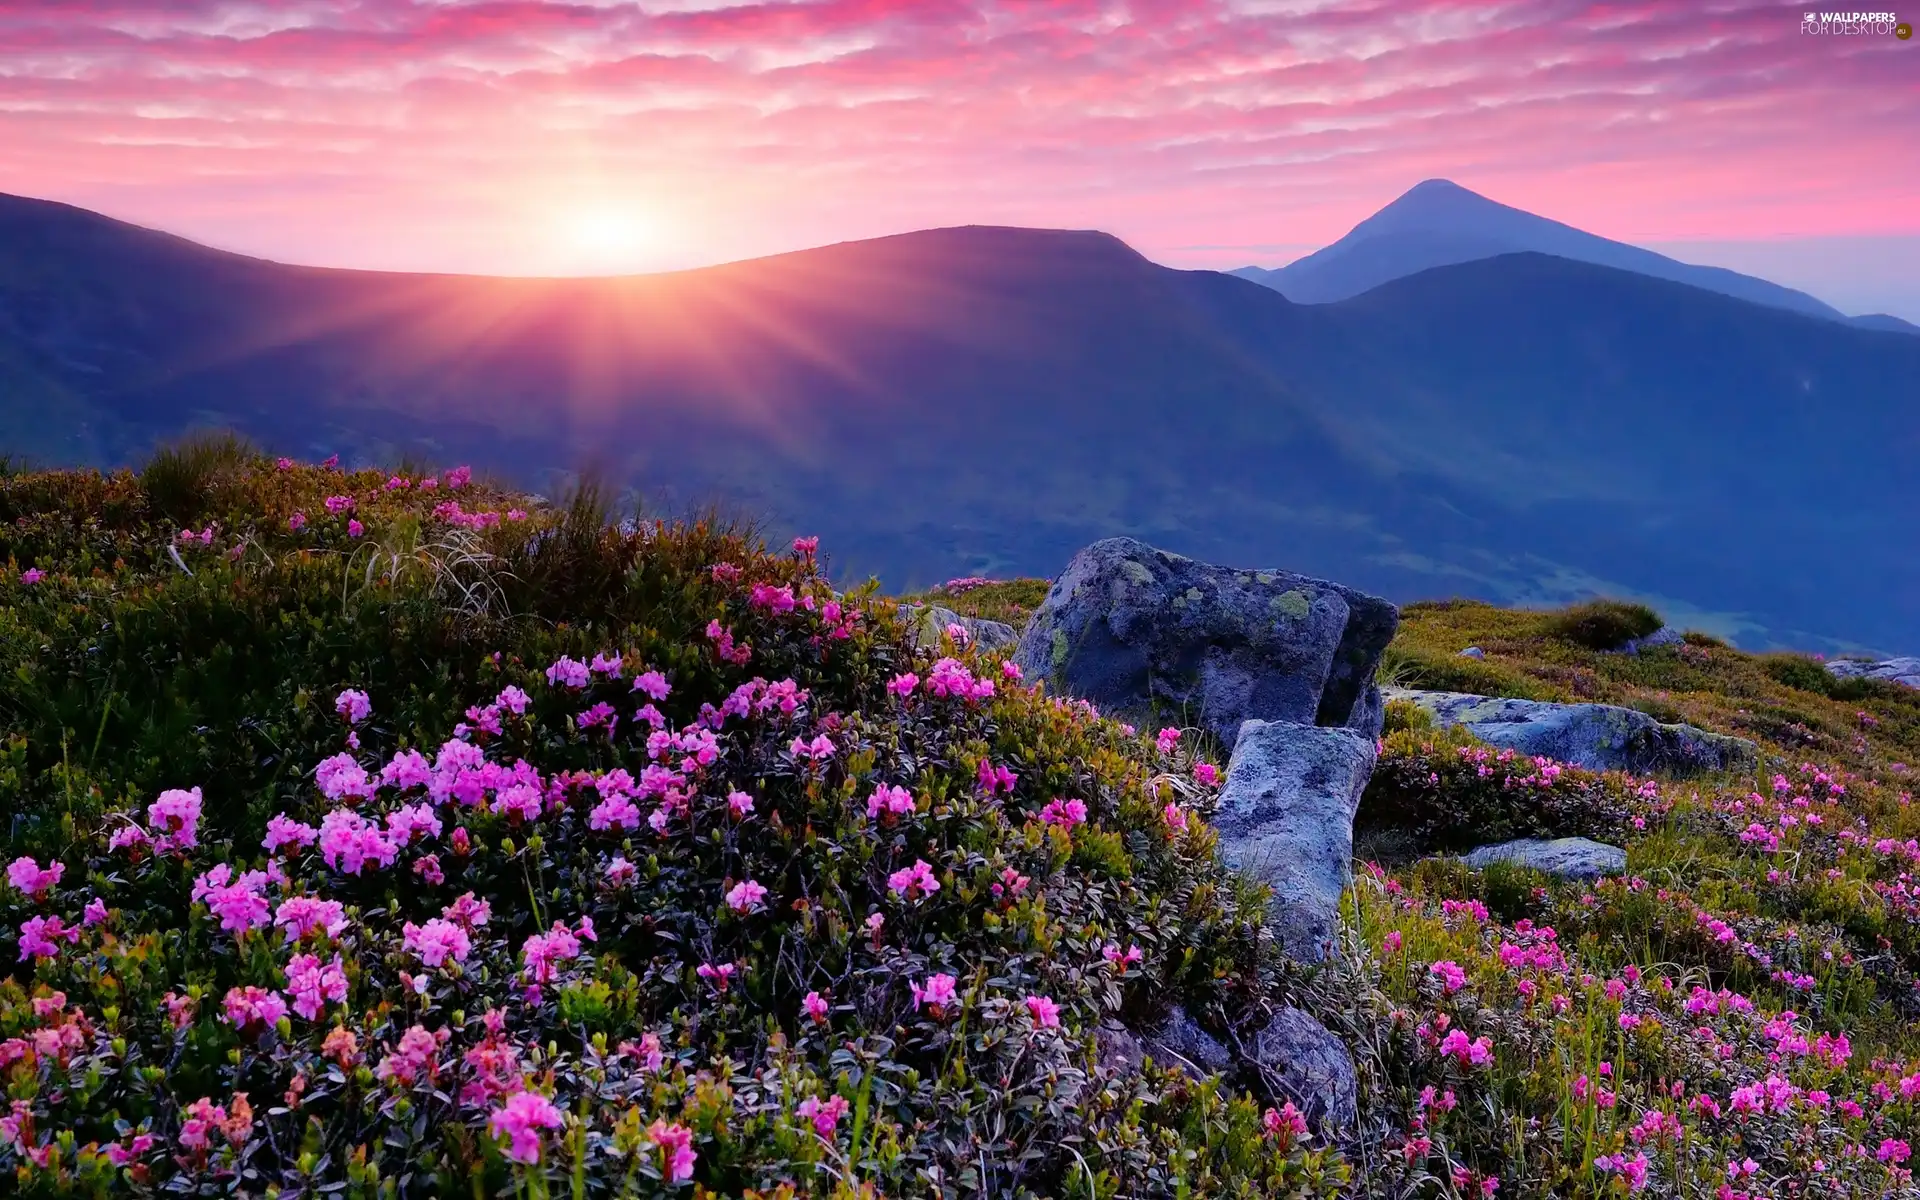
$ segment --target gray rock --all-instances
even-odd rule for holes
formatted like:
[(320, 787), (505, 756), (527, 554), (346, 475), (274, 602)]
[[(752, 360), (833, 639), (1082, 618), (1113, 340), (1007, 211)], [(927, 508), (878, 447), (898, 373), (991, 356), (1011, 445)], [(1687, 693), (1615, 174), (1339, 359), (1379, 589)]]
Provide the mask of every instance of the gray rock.
[(1636, 655), (1642, 650), (1664, 646), (1684, 643), (1684, 636), (1680, 631), (1668, 626), (1663, 626), (1648, 635), (1630, 640), (1617, 648), (1614, 652), (1629, 655)]
[(1351, 882), (1353, 818), (1376, 760), (1376, 741), (1353, 730), (1248, 719), (1242, 727), (1228, 766), (1214, 819), (1222, 861), (1272, 887), (1271, 922), (1287, 954), (1306, 963), (1325, 960), (1337, 929), (1340, 895)]
[(1091, 701), (1103, 710), (1144, 723), (1162, 717), (1203, 724), (1229, 746), (1247, 718), (1357, 728), (1378, 737), (1379, 710), (1367, 692), (1382, 652), (1397, 628), (1398, 610), (1386, 601), (1337, 584), (1277, 570), (1241, 570), (1201, 563), (1123, 537), (1096, 542), (1076, 554), (1027, 624), (1014, 657), (1028, 679), (1046, 680), (1051, 691)]
[(1137, 1073), (1142, 1066), (1146, 1052), (1142, 1039), (1120, 1022), (1109, 1018), (1097, 1027), (1094, 1034), (1096, 1068), (1111, 1076), (1123, 1076)]
[(1310, 1015), (1296, 1008), (1284, 1006), (1247, 1045), (1248, 1065), (1258, 1072), (1270, 1096), (1276, 1100), (1292, 1100), (1312, 1125), (1339, 1134), (1355, 1128), (1358, 1109), (1358, 1079), (1353, 1057), (1344, 1043)]
[(1503, 862), (1571, 880), (1590, 880), (1624, 874), (1628, 857), (1624, 849), (1584, 838), (1563, 838), (1550, 840), (1522, 839), (1477, 848), (1462, 857), (1464, 864), (1480, 870), (1496, 862)]
[(1175, 1005), (1160, 1028), (1142, 1043), (1144, 1053), (1161, 1065), (1183, 1070), (1197, 1079), (1227, 1071), (1235, 1063), (1231, 1051), (1203, 1028), (1179, 1005)]
[(1711, 733), (1686, 724), (1666, 724), (1634, 709), (1602, 704), (1564, 704), (1446, 692), (1388, 689), (1386, 698), (1409, 700), (1427, 711), (1439, 727), (1463, 726), (1488, 744), (1595, 770), (1617, 769), (1643, 774), (1659, 771), (1675, 775), (1692, 775), (1727, 770), (1751, 770), (1758, 762), (1756, 745), (1745, 739)]
[(910, 605), (904, 607), (903, 614), (909, 621), (909, 635), (916, 646), (938, 647), (949, 625), (958, 624), (966, 630), (972, 646), (986, 652), (999, 651), (1018, 643), (1019, 635), (1009, 624), (979, 618), (963, 617), (949, 609), (936, 605)]
[(1852, 659), (1835, 659), (1825, 663), (1826, 669), (1834, 676), (1841, 679), (1868, 678), (1888, 681), (1911, 688), (1920, 689), (1920, 657), (1898, 657), (1879, 661), (1867, 661)]
[(1485, 659), (1485, 651), (1481, 648), (1477, 646), (1470, 646), (1457, 653), (1459, 657), (1464, 657), (1479, 660)]

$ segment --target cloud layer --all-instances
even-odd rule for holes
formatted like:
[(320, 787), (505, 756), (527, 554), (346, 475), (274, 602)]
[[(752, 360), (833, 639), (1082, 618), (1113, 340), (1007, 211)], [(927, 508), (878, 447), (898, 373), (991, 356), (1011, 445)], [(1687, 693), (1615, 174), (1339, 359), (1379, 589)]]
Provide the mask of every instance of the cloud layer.
[(1445, 176), (1507, 202), (1628, 241), (1920, 234), (1920, 39), (1803, 35), (1800, 10), (1738, 0), (1618, 4), (1431, 0), (850, 0), (732, 4), (717, 0), (278, 0), (12, 0), (0, 8), (0, 190), (58, 198), (223, 246), (292, 261), (387, 268), (519, 272), (683, 266), (928, 226), (979, 222), (1110, 229), (1160, 261), (1192, 266), (1275, 265), (1330, 239), (1422, 177)]

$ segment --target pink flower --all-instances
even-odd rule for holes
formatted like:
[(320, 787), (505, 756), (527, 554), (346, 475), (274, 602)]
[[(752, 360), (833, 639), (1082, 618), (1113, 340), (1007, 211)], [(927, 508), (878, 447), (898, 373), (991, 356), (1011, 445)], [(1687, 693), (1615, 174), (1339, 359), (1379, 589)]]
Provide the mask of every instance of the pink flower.
[(568, 656), (562, 656), (547, 668), (545, 674), (550, 686), (566, 686), (574, 689), (585, 688), (590, 683), (590, 670), (588, 665)]
[(347, 533), (350, 538), (358, 538), (362, 536), (364, 532), (364, 525), (357, 519), (350, 519), (347, 524)]
[(330, 811), (322, 820), (319, 842), (322, 855), (328, 866), (344, 874), (358, 875), (366, 863), (371, 861), (382, 867), (391, 866), (398, 854), (398, 847), (386, 833), (353, 810), (341, 808)]
[(749, 879), (734, 885), (725, 895), (725, 904), (736, 913), (746, 913), (761, 906), (767, 894), (767, 889), (756, 881)]
[(1444, 960), (1432, 964), (1429, 968), (1430, 973), (1441, 981), (1445, 994), (1451, 994), (1460, 990), (1467, 982), (1466, 972), (1453, 960)]
[(650, 699), (656, 702), (665, 701), (671, 692), (671, 686), (663, 674), (657, 670), (651, 670), (636, 676), (633, 682), (633, 690), (645, 693)]
[(476, 899), (472, 892), (467, 892), (443, 909), (442, 916), (446, 919), (454, 922), (471, 933), (488, 924), (490, 920), (490, 905), (485, 901)]
[(819, 734), (810, 742), (797, 737), (792, 742), (789, 749), (796, 758), (806, 758), (816, 764), (832, 757), (836, 750), (835, 745), (827, 735)]
[(195, 787), (188, 790), (176, 789), (165, 791), (148, 807), (148, 823), (161, 832), (168, 846), (190, 848), (197, 847), (197, 827), (202, 811), (201, 788)]
[(825, 1023), (829, 1013), (829, 1006), (827, 1001), (822, 997), (818, 991), (810, 991), (802, 1001), (802, 1008), (810, 1020), (817, 1024)]
[(266, 836), (262, 842), (263, 848), (271, 855), (282, 847), (291, 845), (297, 851), (312, 845), (318, 838), (318, 831), (309, 825), (295, 821), (283, 813), (272, 816), (268, 823)]
[(597, 832), (614, 828), (630, 830), (637, 828), (640, 821), (639, 808), (625, 795), (615, 794), (599, 802), (589, 814), (589, 827)]
[(745, 793), (738, 791), (731, 791), (727, 798), (729, 812), (736, 819), (744, 819), (755, 811), (755, 805), (752, 797)]
[(924, 1006), (939, 1007), (954, 1003), (957, 999), (955, 976), (943, 973), (930, 976), (923, 984), (912, 984), (911, 989), (916, 1010)]
[(548, 933), (532, 935), (523, 943), (522, 956), (525, 972), (530, 980), (537, 984), (551, 981), (555, 975), (555, 965), (572, 959), (580, 955), (579, 939), (560, 922), (555, 922)]
[(83, 911), (83, 926), (89, 927), (103, 923), (109, 918), (109, 910), (103, 899), (95, 897), (88, 902)]
[(266, 1027), (275, 1025), (287, 1012), (287, 1006), (277, 993), (249, 985), (230, 989), (224, 1000), (225, 1019), (237, 1029), (244, 1031), (251, 1027)]
[(1206, 786), (1213, 786), (1218, 783), (1219, 777), (1218, 769), (1210, 763), (1201, 762), (1194, 765), (1193, 772), (1197, 781)]
[(844, 1097), (836, 1094), (823, 1103), (812, 1096), (804, 1100), (796, 1107), (796, 1116), (812, 1122), (817, 1133), (822, 1139), (831, 1139), (834, 1134), (838, 1121), (846, 1116), (850, 1107)]
[(1045, 806), (1040, 815), (1042, 821), (1069, 830), (1087, 820), (1087, 808), (1083, 800), (1077, 799), (1062, 799), (1056, 797)]
[(605, 870), (605, 877), (609, 884), (617, 887), (629, 882), (638, 875), (637, 867), (623, 856), (616, 855), (609, 863)]
[(284, 931), (284, 944), (291, 944), (317, 931), (334, 938), (347, 926), (344, 908), (338, 901), (320, 899), (308, 896), (295, 896), (282, 901), (275, 913), (274, 924)]
[(1308, 1131), (1308, 1126), (1305, 1118), (1292, 1101), (1286, 1101), (1280, 1109), (1268, 1108), (1263, 1115), (1263, 1125), (1268, 1135), (1282, 1138), (1291, 1145), (1292, 1140), (1304, 1136)]
[(1397, 954), (1403, 945), (1403, 934), (1398, 930), (1388, 931), (1384, 938), (1382, 948), (1384, 954), (1389, 955)]
[(247, 872), (233, 880), (230, 865), (221, 864), (197, 878), (192, 894), (193, 900), (205, 902), (212, 914), (219, 918), (222, 930), (238, 936), (251, 929), (264, 927), (269, 924), (270, 906), (262, 892), (269, 881), (265, 872)]
[(1143, 960), (1143, 952), (1137, 944), (1130, 944), (1124, 952), (1115, 943), (1107, 943), (1102, 952), (1106, 961), (1123, 971)]
[(9, 882), (16, 888), (36, 901), (44, 900), (49, 892), (57, 885), (64, 872), (64, 865), (55, 860), (42, 869), (32, 857), (22, 856), (9, 863), (7, 874)]
[(426, 968), (436, 969), (449, 960), (464, 964), (472, 945), (467, 931), (458, 924), (443, 918), (433, 918), (421, 926), (408, 921), (403, 927), (403, 949), (415, 954)]
[(1058, 1028), (1060, 1024), (1058, 1004), (1049, 997), (1031, 994), (1025, 997), (1024, 1001), (1036, 1028)]
[(941, 886), (933, 874), (931, 866), (924, 860), (917, 860), (912, 866), (895, 871), (888, 878), (889, 889), (896, 895), (911, 900), (925, 897), (939, 891)]
[(336, 515), (340, 513), (352, 510), (355, 506), (355, 498), (349, 495), (332, 495), (325, 498), (324, 505), (328, 513)]
[(691, 1147), (692, 1131), (677, 1123), (670, 1124), (662, 1120), (656, 1120), (646, 1131), (647, 1140), (660, 1151), (665, 1175), (669, 1183), (681, 1183), (692, 1179), (697, 1154)]
[(549, 1099), (535, 1092), (519, 1091), (507, 1097), (502, 1107), (494, 1112), (489, 1123), (490, 1132), (497, 1138), (506, 1138), (508, 1142), (507, 1155), (516, 1162), (531, 1165), (540, 1160), (541, 1143), (539, 1131), (561, 1129), (565, 1123), (564, 1115)]
[(1183, 831), (1187, 828), (1188, 820), (1187, 813), (1176, 803), (1168, 802), (1163, 809), (1163, 818), (1170, 831)]
[(295, 511), (288, 521), (288, 527), (290, 531), (297, 532), (304, 528), (307, 522), (307, 519), (303, 512)]
[(812, 558), (817, 551), (819, 543), (818, 536), (795, 537), (792, 544), (793, 552), (803, 558)]
[(731, 979), (738, 969), (734, 963), (717, 964), (703, 963), (696, 968), (696, 975), (714, 986), (717, 991), (724, 992), (728, 990)]
[(1878, 1162), (1896, 1165), (1907, 1161), (1911, 1154), (1911, 1147), (1909, 1141), (1887, 1138), (1880, 1143), (1876, 1155)]
[(1160, 730), (1156, 736), (1156, 746), (1159, 753), (1164, 756), (1172, 753), (1181, 737), (1182, 730), (1172, 727), (1165, 727)]
[(894, 676), (887, 684), (885, 690), (903, 699), (910, 695), (919, 683), (919, 677), (911, 671)]
[(879, 785), (869, 799), (867, 805), (868, 819), (878, 819), (884, 814), (890, 817), (897, 815), (911, 815), (915, 810), (915, 802), (911, 794), (904, 788), (897, 786)]
[(30, 568), (22, 571), (20, 578), (21, 582), (29, 585), (36, 584), (44, 579), (44, 571), (39, 568)]
[(340, 955), (336, 953), (330, 963), (324, 963), (314, 954), (298, 954), (293, 957), (287, 968), (287, 995), (291, 997), (293, 1010), (307, 1020), (317, 1020), (327, 1002), (344, 1003), (346, 996), (347, 984)]
[(1470, 1040), (1461, 1029), (1452, 1029), (1438, 1046), (1441, 1055), (1456, 1058), (1462, 1065), (1478, 1067), (1490, 1065), (1493, 1059), (1491, 1037), (1484, 1037)]
[(20, 948), (18, 960), (23, 961), (36, 957), (55, 958), (59, 952), (58, 939), (64, 938), (71, 944), (77, 942), (81, 932), (79, 928), (67, 927), (58, 916), (30, 918), (20, 926), (19, 940)]

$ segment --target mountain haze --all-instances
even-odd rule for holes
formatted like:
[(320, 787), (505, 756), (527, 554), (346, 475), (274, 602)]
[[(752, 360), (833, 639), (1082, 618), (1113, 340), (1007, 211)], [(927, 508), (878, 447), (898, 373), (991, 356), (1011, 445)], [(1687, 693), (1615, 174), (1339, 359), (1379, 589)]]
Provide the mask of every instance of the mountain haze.
[(1274, 288), (1298, 303), (1327, 303), (1355, 296), (1388, 281), (1434, 267), (1463, 263), (1510, 253), (1532, 251), (1643, 274), (1770, 306), (1836, 321), (1857, 320), (1863, 327), (1915, 331), (1909, 323), (1880, 314), (1853, 319), (1806, 293), (1722, 268), (1687, 264), (1643, 248), (1607, 239), (1487, 198), (1445, 179), (1423, 181), (1365, 220), (1339, 240), (1278, 270), (1247, 266), (1231, 273)]
[(1920, 451), (1920, 341), (1563, 257), (1514, 253), (1417, 272), (1337, 303), (1303, 305), (1241, 278), (1159, 267), (1104, 233), (973, 227), (933, 230), (664, 275), (565, 280), (416, 275), (290, 267), (212, 250), (65, 206), (5, 197), (0, 205), (0, 446), (50, 462), (124, 464), (190, 426), (231, 425), (279, 453), (378, 461), (409, 451), (484, 465), (538, 487), (589, 461), (669, 508), (717, 499), (827, 537), (842, 570), (909, 587), (962, 573), (1053, 573), (1086, 541), (1123, 532), (1214, 561), (1293, 568), (1401, 598), (1464, 593), (1509, 602), (1555, 602), (1593, 591), (1632, 592), (1749, 643), (1909, 649), (1920, 620), (1920, 562), (1910, 465)]

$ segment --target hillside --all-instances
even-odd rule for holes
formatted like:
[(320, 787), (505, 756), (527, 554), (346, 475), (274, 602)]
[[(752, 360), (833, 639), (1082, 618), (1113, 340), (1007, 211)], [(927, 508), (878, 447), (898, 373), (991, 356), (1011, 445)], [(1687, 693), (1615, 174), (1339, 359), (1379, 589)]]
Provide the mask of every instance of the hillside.
[[(1366, 865), (1347, 894), (1338, 954), (1314, 971), (1277, 954), (1259, 891), (1218, 865), (1219, 750), (1198, 729), (1136, 730), (1032, 684), (994, 655), (910, 642), (893, 599), (830, 586), (811, 540), (771, 549), (722, 524), (622, 526), (591, 491), (548, 505), (444, 469), (342, 470), (203, 443), (162, 454), (139, 474), (19, 473), (0, 478), (0, 714), (4, 714), (0, 991), (0, 1167), (24, 1194), (626, 1195), (1499, 1197), (1769, 1195), (1916, 1197), (1910, 1139), (1920, 1095), (1920, 926), (1909, 764), (1920, 755), (1920, 692), (1872, 680), (1836, 680), (1808, 658), (1749, 655), (1703, 635), (1623, 656), (1591, 616), (1454, 602), (1409, 605), (1381, 673), (1392, 683), (1627, 704), (1757, 739), (1759, 774), (1644, 779), (1502, 754), (1396, 705), (1358, 812)], [(1352, 1056), (1358, 1108), (1345, 1128), (1307, 1119), (1316, 1101), (1245, 1067), (1243, 1048), (1287, 1012), (1312, 1014)], [(1625, 847), (1626, 874), (1585, 883), (1425, 856), (1499, 831), (1597, 837)], [(960, 611), (1022, 619), (1044, 586), (969, 580), (935, 595)], [(1160, 1030), (1143, 1060), (1116, 1051), (1128, 1032)]]
[(189, 426), (232, 426), (277, 451), (374, 463), (410, 454), (471, 460), (536, 489), (589, 462), (668, 513), (710, 502), (830, 539), (835, 576), (909, 587), (968, 572), (1042, 573), (1088, 540), (1124, 532), (1215, 560), (1286, 562), (1396, 598), (1463, 593), (1503, 602), (1563, 602), (1594, 591), (1641, 595), (1743, 644), (1905, 650), (1920, 616), (1910, 504), (1920, 339), (1845, 327), (1638, 275), (1536, 255), (1512, 255), (1421, 272), (1340, 304), (1301, 306), (1240, 279), (1160, 268), (1104, 234), (982, 228), (929, 231), (669, 275), (589, 280), (512, 280), (312, 270), (230, 256), (52, 204), (0, 202), (0, 443), (41, 462), (117, 465)]
[[(1299, 303), (1319, 304), (1355, 297), (1386, 282), (1432, 268), (1522, 252), (1540, 253), (1632, 272), (1708, 290), (1758, 304), (1837, 321), (1848, 321), (1846, 315), (1805, 293), (1725, 269), (1688, 264), (1639, 247), (1609, 239), (1495, 201), (1444, 179), (1429, 179), (1416, 185), (1329, 245), (1279, 269), (1245, 268), (1233, 273), (1277, 290)], [(1865, 317), (1868, 327), (1888, 328), (1885, 318)]]

